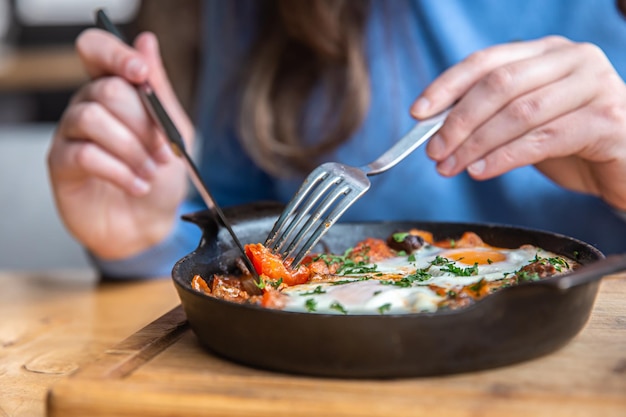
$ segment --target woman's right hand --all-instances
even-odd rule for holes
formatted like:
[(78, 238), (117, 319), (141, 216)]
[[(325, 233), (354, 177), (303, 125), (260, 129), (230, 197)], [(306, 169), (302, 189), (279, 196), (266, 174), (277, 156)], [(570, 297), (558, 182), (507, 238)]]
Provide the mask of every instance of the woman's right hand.
[(172, 153), (166, 139), (153, 123), (134, 85), (149, 81), (189, 146), (193, 135), (193, 126), (174, 94), (162, 64), (156, 37), (150, 33), (142, 33), (136, 40), (133, 49), (110, 34), (98, 29), (89, 29), (82, 33), (76, 41), (77, 51), (91, 80), (75, 94), (60, 120), (48, 154), (48, 167), (55, 201), (61, 218), (72, 235), (95, 255), (105, 259), (119, 259), (137, 254), (164, 239), (173, 227), (177, 208), (186, 195), (186, 172), (182, 161)]

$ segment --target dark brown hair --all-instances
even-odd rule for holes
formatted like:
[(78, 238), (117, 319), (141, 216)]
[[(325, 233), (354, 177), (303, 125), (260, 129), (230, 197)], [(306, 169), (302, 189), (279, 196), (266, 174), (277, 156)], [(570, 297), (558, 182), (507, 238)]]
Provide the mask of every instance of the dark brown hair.
[[(243, 146), (258, 165), (274, 175), (283, 176), (310, 170), (319, 162), (321, 157), (334, 149), (348, 138), (362, 122), (369, 105), (369, 80), (363, 44), (369, 4), (364, 0), (264, 0), (259, 2), (260, 9), (258, 35), (251, 47), (241, 95), (238, 126)], [(311, 138), (305, 136), (306, 113), (314, 95), (324, 98), (321, 102), (315, 101), (315, 112), (324, 125), (314, 130), (319, 137)]]

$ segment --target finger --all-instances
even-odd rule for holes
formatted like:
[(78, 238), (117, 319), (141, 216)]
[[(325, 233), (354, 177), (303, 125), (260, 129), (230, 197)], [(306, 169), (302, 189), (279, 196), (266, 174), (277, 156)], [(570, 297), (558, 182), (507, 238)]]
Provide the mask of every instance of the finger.
[(62, 160), (58, 162), (83, 178), (94, 178), (108, 182), (134, 196), (140, 197), (149, 193), (151, 189), (150, 183), (135, 175), (128, 165), (92, 142), (84, 141), (74, 141), (66, 144), (64, 151), (58, 153), (62, 156)]
[(438, 165), (438, 171), (444, 175), (455, 175), (462, 171), (471, 163), (477, 160), (513, 139), (522, 136), (537, 126), (541, 126), (556, 118), (573, 112), (587, 104), (593, 99), (595, 88), (592, 83), (581, 83), (580, 78), (571, 76), (548, 85), (518, 98), (506, 106), (467, 138), (454, 153), (453, 163), (448, 158)]
[(79, 56), (83, 63), (87, 72), (91, 78), (95, 78), (105, 75), (118, 75), (134, 83), (140, 83), (145, 82), (149, 74), (149, 68), (142, 54), (126, 44), (115, 36), (100, 29), (87, 29), (80, 34), (76, 41), (76, 48)]
[(120, 77), (103, 77), (82, 88), (71, 100), (72, 106), (82, 102), (97, 102), (105, 108), (118, 120), (134, 133), (151, 157), (158, 163), (167, 163), (171, 156), (170, 148), (163, 136), (159, 133), (138, 93), (136, 88)]
[(89, 140), (97, 146), (121, 161), (126, 165), (137, 175), (145, 179), (151, 179), (155, 177), (157, 169), (155, 163), (150, 157), (135, 134), (131, 131), (105, 108), (97, 103), (91, 102), (83, 102), (69, 107), (64, 116), (60, 130), (68, 139), (82, 141)]
[(429, 117), (441, 111), (450, 106), (461, 97), (482, 77), (496, 68), (512, 62), (530, 58), (544, 53), (550, 49), (562, 46), (569, 43), (566, 39), (555, 36), (550, 36), (539, 40), (498, 45), (474, 53), (458, 64), (445, 71), (423, 91), (411, 108), (411, 114), (418, 119)]
[(468, 173), (474, 178), (480, 180), (492, 178), (519, 167), (537, 164), (543, 161), (549, 161), (561, 158), (565, 158), (580, 153), (586, 145), (589, 137), (593, 137), (596, 133), (590, 124), (580, 123), (580, 112), (572, 112), (550, 121), (499, 147), (468, 167)]
[[(438, 135), (429, 142), (427, 149), (428, 155), (436, 161), (441, 161), (447, 157), (484, 123), (504, 107), (522, 95), (546, 85), (557, 82), (571, 74), (580, 64), (581, 59), (580, 55), (572, 52), (572, 48), (565, 47), (552, 50), (545, 54), (514, 62), (499, 67), (488, 73), (471, 88), (455, 106)], [(519, 122), (533, 116), (534, 105), (539, 104), (529, 98), (529, 100), (516, 100), (516, 106), (513, 110), (519, 111), (521, 117), (514, 117), (515, 126), (515, 136), (524, 132), (519, 130)], [(505, 128), (512, 127), (506, 124)], [(518, 114), (514, 111), (514, 116)]]

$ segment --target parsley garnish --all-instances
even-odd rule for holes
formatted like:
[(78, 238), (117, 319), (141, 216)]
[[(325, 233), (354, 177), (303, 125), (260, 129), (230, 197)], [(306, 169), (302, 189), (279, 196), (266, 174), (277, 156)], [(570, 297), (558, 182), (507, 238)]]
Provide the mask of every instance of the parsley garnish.
[(392, 234), (392, 238), (395, 239), (393, 240), (399, 243), (403, 242), (405, 239), (409, 234), (408, 232), (398, 232), (400, 233), (396, 233)]
[(372, 278), (368, 276), (363, 276), (365, 277), (361, 277), (354, 279), (339, 280), (335, 281), (329, 283), (332, 285), (342, 285), (360, 281), (368, 280)]
[(408, 257), (408, 262), (415, 262), (416, 260), (416, 256), (414, 254), (410, 254)]
[(321, 285), (317, 286), (316, 287), (314, 290), (299, 294), (302, 296), (310, 295), (321, 294), (325, 293), (327, 292), (323, 289)]
[(390, 280), (380, 281), (381, 284), (386, 285), (392, 285), (402, 287), (404, 288), (409, 287), (415, 282), (420, 282), (425, 281), (431, 278), (433, 276), (425, 269), (416, 269), (415, 273), (407, 275), (398, 280)]
[(391, 307), (391, 303), (387, 303), (385, 304), (384, 304), (379, 307), (378, 306), (378, 311), (380, 314), (384, 314), (384, 313), (389, 311)]
[(457, 276), (472, 276), (478, 274), (478, 263), (474, 263), (474, 265), (470, 267), (464, 268), (459, 267), (454, 264), (454, 262), (448, 259), (437, 255), (430, 265), (441, 266), (440, 270), (443, 272), (449, 272)]
[(486, 283), (485, 279), (484, 278), (482, 279), (476, 283), (470, 286), (469, 285), (469, 289), (473, 291), (478, 294), (482, 288), (483, 288)]
[(314, 298), (310, 298), (305, 301), (305, 306), (308, 312), (314, 312), (316, 311), (317, 303)]
[(338, 302), (334, 302), (330, 305), (330, 309), (331, 309), (335, 310), (343, 314), (347, 314), (347, 310), (339, 303)]
[(283, 283), (283, 279), (282, 277), (275, 281), (270, 282), (270, 284), (274, 289), (278, 289), (278, 287)]
[(369, 264), (369, 258), (364, 255), (364, 260), (356, 262), (348, 257), (352, 254), (353, 247), (344, 252), (342, 256), (334, 255), (322, 254), (315, 258), (313, 261), (322, 260), (329, 266), (336, 264), (340, 265), (336, 272), (337, 275), (349, 275), (376, 272), (377, 268), (377, 264)]
[(433, 261), (431, 261), (431, 265), (439, 266), (447, 264), (451, 262), (446, 258), (437, 255)]
[(563, 267), (564, 268), (568, 269), (569, 265), (566, 260), (560, 257), (542, 258), (537, 253), (534, 259), (535, 262), (539, 262), (545, 265), (546, 262), (554, 266), (556, 271), (561, 272)]
[(518, 279), (518, 281), (525, 282), (529, 282), (541, 280), (539, 274), (535, 272), (531, 273), (530, 273), (526, 271), (519, 271), (516, 275)]

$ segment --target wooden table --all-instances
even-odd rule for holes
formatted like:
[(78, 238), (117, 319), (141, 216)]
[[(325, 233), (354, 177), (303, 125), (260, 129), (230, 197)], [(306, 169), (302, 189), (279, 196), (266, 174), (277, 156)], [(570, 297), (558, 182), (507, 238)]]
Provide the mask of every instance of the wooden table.
[[(203, 351), (190, 331), (183, 326), (184, 318), (176, 307), (179, 301), (168, 279), (98, 285), (89, 271), (58, 271), (50, 274), (0, 273), (0, 416), (37, 416), (46, 414), (46, 394), (51, 391), (48, 403), (50, 415), (88, 415), (106, 415), (123, 410), (126, 415), (171, 415), (171, 407), (179, 407), (178, 413), (222, 415), (307, 416), (322, 415), (359, 416), (363, 415), (390, 416), (418, 415), (439, 416), (556, 416), (626, 416), (626, 273), (604, 280), (590, 321), (585, 329), (566, 347), (543, 358), (495, 370), (443, 377), (384, 381), (351, 381), (298, 377), (251, 369), (225, 361)], [(175, 335), (168, 346), (150, 347), (151, 340), (163, 340), (163, 334)]]
[(132, 282), (98, 285), (91, 271), (56, 271), (51, 273), (0, 273), (0, 417), (9, 416), (37, 417), (45, 415), (45, 400), (47, 391), (55, 384), (79, 368), (87, 364), (109, 347), (132, 334), (177, 305), (179, 301), (170, 280), (163, 279), (146, 282)]
[(73, 46), (54, 46), (4, 50), (0, 49), (0, 91), (4, 92), (17, 91), (56, 91), (76, 88), (88, 79), (87, 75)]

